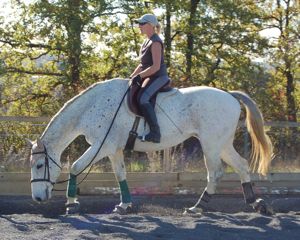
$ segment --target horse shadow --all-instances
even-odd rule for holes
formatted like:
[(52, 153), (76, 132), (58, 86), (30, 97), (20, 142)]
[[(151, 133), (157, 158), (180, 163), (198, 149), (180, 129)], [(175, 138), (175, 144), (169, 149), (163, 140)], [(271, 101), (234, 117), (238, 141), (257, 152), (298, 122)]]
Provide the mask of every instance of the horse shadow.
[(146, 215), (135, 216), (129, 215), (125, 216), (115, 215), (91, 215), (69, 216), (60, 216), (59, 219), (62, 223), (67, 223), (78, 230), (87, 230), (99, 237), (103, 234), (113, 234), (125, 236), (130, 239), (138, 240), (143, 239), (188, 239), (192, 240), (211, 239), (247, 239), (251, 240), (264, 239), (268, 239), (277, 240), (286, 238), (290, 240), (294, 239), (298, 239), (300, 232), (300, 220), (296, 221), (295, 216), (284, 215), (269, 217), (271, 216), (259, 216), (255, 215), (248, 217), (245, 214), (241, 215), (217, 213), (206, 213), (201, 217), (178, 217), (174, 218), (166, 217), (158, 217)]
[(180, 217), (178, 216), (150, 216), (149, 214), (135, 215), (100, 214), (66, 215), (60, 215), (50, 219), (46, 219), (35, 223), (24, 220), (20, 221), (15, 218), (8, 215), (0, 215), (0, 219), (11, 223), (20, 232), (29, 232), (32, 224), (37, 224), (42, 228), (52, 223), (59, 224), (66, 224), (75, 231), (79, 231), (82, 238), (87, 237), (91, 237), (94, 239), (100, 239), (107, 234), (107, 237), (123, 238), (136, 240), (145, 239), (172, 239), (176, 240), (183, 239), (196, 240), (209, 239), (238, 240), (245, 239), (249, 240), (266, 239), (278, 240), (285, 239), (294, 240), (299, 238), (300, 232), (300, 220), (299, 215), (276, 214), (275, 216), (263, 216), (255, 213), (251, 214), (240, 213), (234, 214), (215, 212), (208, 212), (199, 217), (185, 216)]
[[(113, 198), (109, 201), (96, 199), (82, 204), (83, 212), (88, 212), (87, 214), (73, 215), (63, 215), (65, 210), (63, 198), (57, 198), (53, 200), (54, 208), (51, 203), (35, 205), (29, 198), (18, 197), (12, 200), (10, 196), (9, 198), (0, 198), (1, 207), (0, 220), (6, 222), (10, 222), (13, 227), (22, 232), (29, 232), (33, 224), (39, 224), (41, 228), (50, 224), (48, 223), (65, 223), (75, 230), (81, 230), (84, 234), (87, 232), (97, 239), (106, 234), (111, 234), (117, 238), (119, 235), (125, 238), (137, 240), (144, 239), (206, 239), (231, 239), (251, 239), (255, 240), (260, 239), (270, 239), (274, 240), (285, 239), (299, 239), (300, 233), (300, 215), (290, 213), (288, 214), (282, 212), (272, 216), (264, 216), (251, 212), (247, 213), (243, 212), (227, 213), (215, 211), (204, 212), (200, 217), (183, 216), (179, 214), (179, 210), (173, 212), (164, 206), (156, 209), (155, 214), (152, 213), (152, 209), (147, 208), (139, 214), (122, 215), (110, 214), (113, 208), (111, 202), (118, 198)], [(41, 215), (46, 219), (36, 222), (32, 222), (25, 220), (19, 220), (9, 214), (37, 214)], [(279, 203), (285, 206), (289, 206), (283, 198), (280, 202), (278, 199), (275, 205), (280, 209), (284, 209)], [(299, 199), (292, 199), (290, 203), (299, 204)], [(99, 211), (95, 212), (96, 207), (102, 205)], [(176, 209), (178, 209), (183, 205), (179, 204)], [(293, 210), (297, 211), (300, 209), (295, 207)], [(165, 202), (171, 203), (166, 198)], [(143, 199), (139, 199), (141, 203)], [(152, 204), (156, 204), (155, 200)]]

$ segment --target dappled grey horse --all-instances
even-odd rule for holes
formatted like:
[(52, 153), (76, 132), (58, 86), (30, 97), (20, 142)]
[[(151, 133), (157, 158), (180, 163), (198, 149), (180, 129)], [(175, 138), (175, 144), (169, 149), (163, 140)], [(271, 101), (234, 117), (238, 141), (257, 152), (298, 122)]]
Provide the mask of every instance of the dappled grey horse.
[[(272, 145), (263, 128), (263, 118), (254, 101), (244, 93), (236, 91), (228, 92), (208, 87), (189, 87), (159, 94), (156, 101), (159, 106), (156, 110), (158, 121), (160, 125), (162, 137), (161, 144), (144, 142), (137, 138), (134, 148), (135, 151), (149, 152), (165, 149), (176, 145), (193, 136), (199, 139), (205, 156), (205, 162), (207, 169), (207, 185), (197, 203), (185, 211), (189, 213), (197, 213), (202, 203), (207, 203), (215, 192), (218, 181), (223, 174), (221, 159), (234, 168), (240, 177), (246, 203), (251, 204), (255, 209), (263, 212), (267, 211), (264, 203), (261, 199), (257, 200), (253, 191), (250, 178), (248, 162), (237, 153), (233, 146), (233, 142), (241, 111), (240, 101), (246, 108), (247, 114), (246, 118), (247, 128), (252, 139), (252, 157), (251, 168), (261, 174), (266, 176), (272, 157)], [(128, 89), (129, 81), (121, 79), (114, 79), (95, 84), (66, 103), (62, 108), (51, 120), (41, 137), (32, 143), (31, 162), (31, 178), (32, 198), (37, 201), (45, 201), (51, 198), (51, 192), (61, 172), (61, 164), (60, 157), (65, 148), (79, 135), (84, 135), (90, 146), (82, 156), (74, 162), (71, 168), (68, 183), (67, 198), (68, 196), (67, 206), (70, 213), (78, 210), (79, 203), (76, 197), (76, 177), (88, 166), (107, 156), (110, 158), (114, 172), (120, 188), (121, 201), (114, 211), (121, 213), (129, 212), (132, 206), (131, 196), (127, 183), (123, 152), (128, 137), (128, 133), (136, 117), (129, 109), (127, 103), (123, 101)], [(137, 133), (144, 133), (144, 126), (139, 126)]]

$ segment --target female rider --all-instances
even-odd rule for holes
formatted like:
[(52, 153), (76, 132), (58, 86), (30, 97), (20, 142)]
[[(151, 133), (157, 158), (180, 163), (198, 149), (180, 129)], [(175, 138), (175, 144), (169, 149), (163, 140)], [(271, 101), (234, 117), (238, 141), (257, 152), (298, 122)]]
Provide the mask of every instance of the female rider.
[(161, 39), (158, 35), (160, 29), (160, 25), (155, 15), (151, 14), (146, 14), (134, 21), (139, 24), (140, 31), (147, 37), (141, 47), (140, 54), (140, 63), (130, 76), (133, 84), (137, 84), (141, 87), (137, 99), (141, 111), (150, 128), (150, 132), (145, 137), (145, 141), (159, 143), (161, 136), (159, 127), (154, 109), (150, 101), (151, 97), (155, 94), (170, 82), (167, 72), (166, 66), (164, 62), (163, 43)]

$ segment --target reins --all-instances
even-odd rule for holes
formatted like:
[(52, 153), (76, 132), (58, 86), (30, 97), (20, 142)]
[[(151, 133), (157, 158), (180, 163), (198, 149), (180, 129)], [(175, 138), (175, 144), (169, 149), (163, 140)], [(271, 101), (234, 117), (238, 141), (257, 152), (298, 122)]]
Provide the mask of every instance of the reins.
[[(41, 178), (37, 179), (32, 179), (31, 182), (40, 182), (44, 181), (49, 182), (53, 185), (56, 184), (60, 184), (71, 181), (70, 180), (70, 178), (56, 182), (52, 182), (50, 179), (50, 174), (49, 159), (57, 166), (61, 169), (62, 169), (58, 164), (58, 163), (53, 160), (48, 154), (46, 150), (45, 145), (44, 147), (45, 151), (41, 152), (32, 153), (32, 155), (39, 154), (45, 154), (45, 166), (44, 179)], [(89, 167), (95, 159), (98, 154), (102, 148), (106, 140), (115, 120), (117, 115), (124, 100), (132, 84), (133, 83), (131, 83), (124, 94), (113, 117), (112, 121), (107, 131), (101, 144), (96, 153), (92, 159), (84, 169), (74, 176), (76, 176), (77, 177)], [(89, 170), (85, 176), (80, 182), (76, 184), (76, 186), (80, 185), (87, 177), (92, 169), (92, 165)], [(66, 191), (66, 189), (53, 189), (53, 191)], [(47, 177), (46, 179), (46, 175), (48, 175)]]
[[(132, 81), (123, 96), (114, 115), (110, 125), (106, 133), (102, 142), (93, 158), (91, 160), (85, 168), (77, 174), (73, 176), (77, 177), (82, 173), (89, 167), (91, 167), (90, 168), (86, 174), (80, 182), (75, 185), (78, 186), (87, 178), (92, 169), (92, 163), (95, 159), (97, 155), (98, 155), (104, 144), (108, 136), (119, 111), (122, 104), (124, 100), (132, 85)], [(65, 183), (70, 181), (70, 178), (56, 182), (52, 182), (50, 179), (50, 174), (49, 159), (58, 167), (62, 170), (62, 169), (57, 162), (52, 159), (48, 154), (45, 145), (44, 147), (45, 151), (41, 152), (36, 152), (31, 154), (33, 155), (38, 154), (45, 154), (45, 165), (44, 178), (34, 179), (31, 180), (31, 184), (33, 182), (50, 182), (52, 185)], [(160, 109), (167, 117), (182, 135), (182, 131), (174, 122), (162, 108), (157, 102), (156, 104)], [(66, 189), (54, 189), (54, 187), (52, 191), (66, 191)]]

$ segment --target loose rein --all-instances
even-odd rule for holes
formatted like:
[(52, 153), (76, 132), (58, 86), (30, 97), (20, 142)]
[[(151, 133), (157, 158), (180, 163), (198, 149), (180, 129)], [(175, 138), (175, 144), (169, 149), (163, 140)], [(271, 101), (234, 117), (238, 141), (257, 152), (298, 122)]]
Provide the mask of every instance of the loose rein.
[[(114, 122), (116, 118), (122, 104), (131, 87), (133, 83), (132, 81), (129, 86), (125, 92), (122, 98), (114, 115), (111, 123), (100, 146), (94, 156), (85, 168), (77, 174), (74, 176), (76, 177), (83, 173), (89, 166), (90, 168), (84, 177), (80, 182), (75, 185), (78, 186), (87, 178), (92, 169), (92, 163), (101, 150), (110, 132)], [(32, 153), (32, 155), (39, 154), (45, 154), (45, 165), (44, 178), (34, 179), (31, 180), (31, 184), (33, 182), (40, 182), (44, 181), (49, 182), (54, 186), (56, 184), (60, 184), (71, 181), (70, 180), (70, 178), (56, 182), (52, 182), (50, 178), (50, 174), (49, 159), (62, 171), (62, 167), (58, 165), (56, 161), (51, 158), (47, 152), (45, 145), (44, 147), (44, 151), (40, 152), (36, 152)], [(160, 109), (168, 118), (181, 134), (182, 134), (182, 130), (176, 125), (168, 115), (157, 102), (156, 104)], [(54, 187), (52, 191), (66, 191), (66, 189), (54, 189)]]
[[(52, 182), (50, 179), (50, 174), (49, 159), (58, 167), (62, 170), (61, 166), (59, 166), (57, 162), (52, 159), (47, 152), (45, 145), (44, 147), (45, 151), (39, 152), (34, 152), (30, 155), (41, 154), (45, 154), (45, 165), (44, 178), (34, 179), (31, 180), (31, 184), (33, 182), (49, 182), (53, 185), (56, 184), (60, 184), (71, 181), (70, 180), (70, 178), (56, 182)], [(81, 173), (82, 173), (90, 166), (97, 156), (102, 148), (107, 138), (119, 111), (122, 104), (124, 100), (132, 85), (132, 83), (130, 83), (130, 84), (123, 96), (114, 115), (111, 123), (100, 146), (92, 159), (84, 169), (74, 176), (78, 177)], [(80, 182), (76, 184), (76, 186), (80, 185), (87, 177), (92, 169), (92, 165), (89, 170), (85, 176)], [(51, 191), (66, 191), (66, 189), (54, 189)]]

